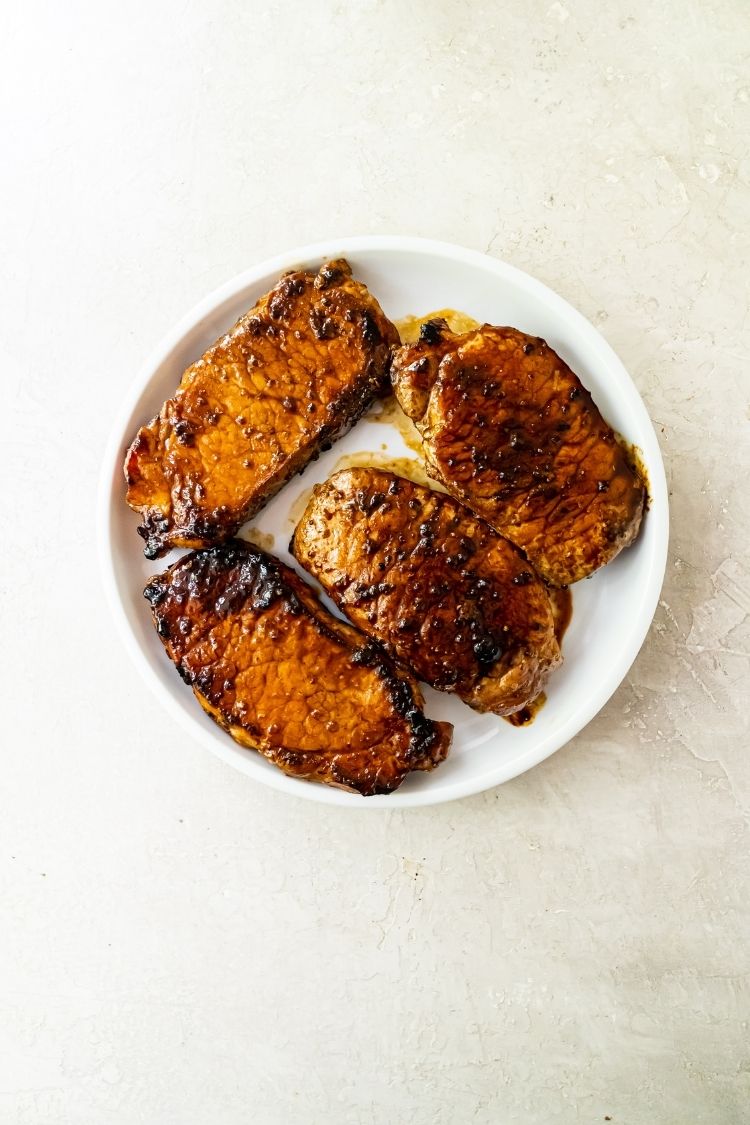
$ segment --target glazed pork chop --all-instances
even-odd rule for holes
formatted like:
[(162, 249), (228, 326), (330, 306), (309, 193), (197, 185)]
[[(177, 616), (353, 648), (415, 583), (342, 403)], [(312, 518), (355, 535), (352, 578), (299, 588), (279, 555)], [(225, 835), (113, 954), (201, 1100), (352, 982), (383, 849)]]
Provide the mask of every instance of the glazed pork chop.
[(435, 319), (423, 325), (419, 341), (396, 350), (392, 366), (392, 381), (399, 404), (420, 430), (431, 473), (453, 495), (524, 552), (539, 574), (552, 585), (564, 586), (590, 575), (637, 538), (647, 492), (636, 465), (574, 373), (544, 341), (511, 328), (486, 325), (462, 335), (452, 334), (444, 320)]
[(154, 624), (167, 652), (207, 713), (241, 745), (258, 751), (287, 774), (354, 790), (366, 796), (395, 790), (411, 770), (432, 770), (447, 754), (452, 732), (451, 724), (432, 722), (423, 715), (421, 691), (410, 674), (396, 669), (381, 649), (324, 609), (309, 586), (276, 559), (248, 543), (233, 540), (221, 546), (189, 554), (149, 582), (143, 593), (151, 605)]
[(175, 395), (165, 402), (158, 416), (139, 430), (126, 456), (127, 503), (143, 517), (139, 532), (145, 540), (145, 556), (156, 559), (171, 547), (202, 547), (224, 541), (273, 496), (289, 478), (351, 427), (386, 383), (391, 346), (398, 343), (398, 333), (364, 285), (352, 279), (350, 266), (342, 260), (325, 263), (318, 273), (301, 270), (289, 273), (222, 337), (185, 371)]
[(449, 497), (386, 471), (363, 467), (340, 471), (316, 489), (294, 533), (291, 547), (296, 558), (320, 583), (336, 604), (357, 627), (381, 643), (391, 656), (431, 686), (454, 693), (475, 709), (507, 715), (527, 705), (541, 690), (548, 674), (562, 660), (555, 636), (552, 606), (545, 588), (518, 551), (482, 521)]

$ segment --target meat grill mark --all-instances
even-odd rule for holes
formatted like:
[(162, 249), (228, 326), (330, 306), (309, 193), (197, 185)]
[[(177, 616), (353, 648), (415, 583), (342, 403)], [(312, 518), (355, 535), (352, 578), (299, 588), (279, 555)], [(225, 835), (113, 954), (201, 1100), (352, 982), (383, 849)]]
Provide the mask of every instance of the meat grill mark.
[(158, 557), (171, 547), (204, 547), (227, 540), (293, 476), (353, 425), (375, 397), (386, 389), (391, 350), (399, 336), (367, 289), (352, 279), (348, 263), (341, 261), (324, 264), (318, 274), (300, 270), (286, 276), (244, 317), (183, 374), (180, 386), (155, 419), (137, 433), (125, 461), (128, 503), (141, 515), (140, 533), (147, 558)]
[(291, 541), (292, 553), (314, 576), (352, 622), (382, 644), (390, 656), (438, 689), (454, 691), (478, 710), (511, 711), (532, 699), (560, 658), (549, 597), (520, 554), (481, 521), (447, 497), (379, 469), (357, 468), (338, 472), (315, 490)]
[(456, 499), (468, 506), (524, 551), (539, 573), (553, 585), (566, 585), (592, 573), (633, 541), (638, 532), (646, 499), (645, 486), (629, 452), (602, 418), (591, 396), (561, 358), (543, 341), (510, 328), (485, 327), (459, 336), (435, 321), (418, 342), (398, 349), (390, 369), (397, 399), (419, 429), (432, 472)]
[(394, 790), (411, 769), (431, 769), (445, 757), (450, 740), (450, 724), (433, 723), (423, 715), (418, 685), (408, 674), (397, 670), (381, 648), (329, 614), (298, 575), (256, 546), (238, 540), (190, 554), (147, 583), (144, 594), (151, 606), (155, 627), (183, 680), (191, 686), (204, 709), (242, 745), (256, 749), (285, 771), (304, 778), (345, 786), (366, 795)]

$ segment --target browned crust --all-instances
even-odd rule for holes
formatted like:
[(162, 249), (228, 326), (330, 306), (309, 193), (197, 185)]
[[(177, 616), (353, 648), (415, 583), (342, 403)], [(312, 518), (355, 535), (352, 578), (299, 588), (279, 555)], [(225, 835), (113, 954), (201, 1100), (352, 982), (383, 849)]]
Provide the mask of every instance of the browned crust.
[(420, 341), (396, 351), (391, 369), (396, 398), (421, 432), (431, 472), (454, 496), (525, 552), (539, 573), (552, 585), (567, 585), (587, 576), (610, 561), (637, 537), (646, 498), (645, 484), (627, 448), (608, 425), (578, 378), (545, 341), (514, 329), (489, 326), (461, 335), (452, 334), (443, 320), (425, 324)]
[(143, 517), (139, 532), (144, 539), (146, 557), (157, 558), (172, 547), (202, 547), (225, 541), (274, 496), (283, 484), (351, 427), (386, 384), (391, 347), (398, 342), (398, 334), (366, 287), (352, 279), (349, 264), (342, 260), (324, 264), (318, 272), (300, 270), (289, 273), (196, 362), (186, 369), (175, 395), (165, 402), (158, 416), (139, 430), (124, 459), (128, 504)]
[(234, 540), (221, 546), (189, 554), (150, 581), (143, 592), (150, 604), (154, 623), (165, 649), (207, 713), (241, 745), (256, 750), (290, 775), (351, 789), (365, 795), (392, 792), (411, 770), (432, 770), (447, 755), (452, 729), (449, 724), (432, 722), (424, 716), (419, 686), (409, 674), (395, 668), (381, 648), (324, 610), (311, 589), (291, 569), (253, 545)]
[(561, 662), (550, 598), (522, 555), (484, 522), (450, 498), (384, 470), (364, 467), (341, 470), (315, 489), (290, 544), (296, 559), (313, 575), (353, 624), (382, 644), (390, 656), (435, 688), (455, 693), (476, 710), (506, 715), (526, 705), (541, 691), (549, 672)]

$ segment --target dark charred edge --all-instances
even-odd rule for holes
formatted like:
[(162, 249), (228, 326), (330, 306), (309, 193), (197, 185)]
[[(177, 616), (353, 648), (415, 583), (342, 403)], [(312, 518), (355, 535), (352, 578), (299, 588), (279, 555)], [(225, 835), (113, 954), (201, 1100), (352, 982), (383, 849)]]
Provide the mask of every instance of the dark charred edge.
[[(441, 730), (438, 724), (427, 718), (414, 697), (414, 690), (407, 677), (408, 669), (401, 670), (398, 664), (378, 641), (368, 637), (349, 621), (341, 622), (331, 617), (334, 623), (349, 630), (363, 641), (359, 648), (353, 647), (351, 651), (351, 662), (370, 668), (377, 673), (385, 686), (394, 709), (410, 728), (410, 740), (406, 758), (407, 768), (413, 768), (414, 762), (436, 761), (435, 755), (441, 744)], [(315, 601), (315, 608), (320, 610), (320, 615), (302, 601), (302, 607), (321, 635), (337, 645), (347, 644), (348, 639), (330, 627), (327, 622), (328, 612), (320, 603), (314, 590), (293, 571), (279, 564), (291, 577), (290, 585), (298, 581)]]
[[(393, 642), (378, 637), (372, 622), (365, 626), (348, 622), (382, 648), (387, 658), (400, 670), (417, 675), (437, 690), (457, 694), (462, 700), (471, 695), (479, 682), (493, 673), (505, 674), (515, 655), (523, 648), (523, 643), (512, 632), (499, 632), (487, 623), (483, 590), (489, 584), (487, 579), (462, 567), (477, 552), (474, 543), (466, 535), (461, 542), (465, 553), (447, 557), (446, 562), (457, 567), (466, 598), (474, 604), (475, 614), (461, 622), (470, 632), (475, 665), (461, 673), (449, 669), (439, 676), (429, 676), (410, 659), (400, 654)], [(439, 520), (442, 508), (458, 520), (470, 519), (483, 529), (489, 538), (501, 541), (518, 556), (519, 565), (527, 563), (525, 554), (497, 533), (480, 517), (463, 508), (453, 497), (441, 494), (384, 469), (363, 467), (362, 471), (373, 479), (370, 495), (366, 496), (364, 487), (357, 489), (357, 508), (367, 517), (382, 504), (386, 495), (405, 489), (421, 497), (422, 510), (419, 516), (419, 540), (429, 551), (435, 539), (434, 525)], [(323, 577), (308, 559), (302, 545), (298, 554), (297, 539), (306, 523), (304, 512), (290, 539), (289, 551), (313, 578), (322, 583)], [(358, 606), (394, 589), (390, 582), (384, 581), (356, 589)], [(524, 567), (509, 581), (514, 586), (544, 585), (533, 570)], [(313, 499), (321, 499), (327, 486), (329, 499), (342, 500), (342, 495), (332, 477), (317, 489)], [(348, 604), (342, 601), (339, 591), (324, 584), (325, 592), (348, 618)], [(340, 471), (342, 475), (357, 472), (357, 467)], [(413, 628), (404, 628), (405, 633), (412, 632), (417, 624), (409, 622)]]
[[(338, 760), (328, 762), (324, 751), (303, 751), (288, 749), (270, 751), (257, 743), (249, 745), (243, 742), (239, 744), (261, 755), (277, 768), (299, 780), (320, 784), (334, 784), (360, 796), (388, 795), (399, 787), (407, 775), (408, 770), (398, 770), (384, 779), (377, 770), (371, 778), (350, 773), (342, 767)], [(198, 700), (204, 699), (212, 708), (205, 713), (223, 730), (233, 738), (233, 727), (239, 726), (245, 735), (257, 736), (257, 730), (250, 730), (247, 724), (233, 724), (223, 713), (215, 714), (211, 702), (197, 684), (191, 683), (178, 665), (178, 671), (192, 689)]]
[(332, 285), (339, 284), (343, 281), (352, 276), (352, 269), (345, 257), (324, 262), (320, 267), (314, 281), (315, 288), (323, 290), (328, 288)]
[(352, 657), (353, 662), (373, 669), (383, 681), (395, 710), (409, 725), (411, 732), (408, 755), (408, 762), (434, 760), (434, 754), (439, 748), (442, 740), (439, 726), (427, 717), (414, 698), (414, 690), (410, 682), (398, 672), (396, 667), (384, 649), (377, 641), (368, 639), (361, 648), (353, 652)]
[(315, 435), (308, 451), (302, 452), (302, 464), (296, 458), (244, 511), (241, 516), (229, 518), (229, 514), (218, 510), (210, 515), (195, 513), (180, 526), (172, 525), (169, 518), (155, 510), (147, 511), (137, 532), (145, 541), (144, 556), (152, 561), (164, 555), (180, 540), (188, 540), (193, 548), (198, 550), (221, 544), (232, 538), (244, 524), (264, 508), (295, 475), (301, 475), (310, 463), (318, 459), (320, 453), (349, 432), (369, 408), (375, 399), (390, 390), (389, 374), (391, 354), (386, 345), (381, 344), (378, 349), (380, 354), (369, 358), (358, 380), (337, 399), (335, 409), (343, 415), (343, 420), (324, 423)]
[(152, 577), (144, 588), (143, 595), (150, 605), (154, 609), (163, 601), (167, 594), (168, 586), (166, 579), (168, 572), (164, 574)]
[[(349, 771), (342, 762), (347, 760), (347, 754), (343, 753), (329, 761), (324, 751), (302, 751), (286, 749), (269, 756), (263, 749), (258, 751), (284, 771), (301, 780), (323, 783), (329, 782), (365, 797), (389, 793), (398, 788), (408, 773), (408, 768), (396, 768), (393, 773), (382, 776), (382, 771), (378, 769), (367, 775), (357, 775)], [(322, 767), (319, 759), (323, 760)]]
[(429, 345), (435, 345), (441, 342), (445, 331), (450, 331), (446, 319), (437, 317), (424, 322), (420, 327), (419, 342)]
[(640, 513), (644, 514), (649, 511), (651, 503), (649, 476), (640, 447), (630, 442), (618, 432), (614, 431), (615, 439), (622, 453), (627, 466), (632, 473), (635, 479), (641, 486), (643, 493), (643, 499)]
[[(178, 560), (163, 573), (150, 579), (144, 590), (144, 595), (154, 608), (163, 601), (170, 589), (174, 589), (175, 576), (187, 575), (187, 597), (212, 591), (217, 580), (234, 569), (242, 568), (234, 591), (222, 589), (222, 605), (214, 611), (220, 616), (225, 616), (237, 608), (242, 598), (242, 604), (249, 600), (253, 609), (265, 609), (287, 593), (283, 574), (284, 564), (255, 545), (242, 540), (230, 540), (225, 543), (194, 551)], [(293, 591), (290, 596), (298, 613), (299, 602)]]
[(133, 459), (137, 460), (140, 455), (148, 452), (149, 441), (146, 435), (152, 432), (158, 423), (160, 416), (157, 414), (146, 423), (141, 426), (133, 439), (124, 451), (123, 456), (123, 472), (128, 490), (137, 483), (138, 478), (131, 470), (131, 463)]
[(210, 513), (198, 512), (191, 513), (190, 517), (179, 525), (174, 524), (166, 517), (154, 511), (147, 513), (137, 531), (145, 541), (144, 556), (151, 560), (161, 557), (175, 546), (187, 546), (196, 550), (206, 549), (223, 544), (234, 536), (243, 524), (274, 496), (276, 491), (263, 494), (262, 503), (251, 505), (250, 510), (239, 519), (228, 512), (219, 508)]
[[(227, 543), (192, 552), (180, 559), (161, 574), (150, 578), (142, 593), (150, 605), (155, 630), (165, 646), (173, 641), (170, 656), (182, 680), (210, 701), (211, 685), (210, 669), (194, 673), (185, 667), (179, 647), (179, 639), (171, 634), (169, 618), (159, 608), (169, 594), (185, 599), (197, 596), (208, 602), (214, 601), (210, 612), (221, 619), (247, 605), (257, 612), (267, 609), (276, 601), (283, 600), (285, 609), (291, 616), (298, 616), (303, 608), (299, 598), (284, 580), (283, 563), (255, 546), (239, 540), (232, 540)], [(219, 584), (221, 579), (238, 570), (234, 583)], [(241, 724), (251, 734), (258, 733)]]
[(356, 777), (349, 773), (338, 760), (334, 759), (329, 765), (329, 773), (332, 780), (337, 784), (357, 793), (363, 797), (386, 795), (396, 790), (401, 784), (407, 774), (408, 770), (398, 770), (385, 777), (381, 777), (380, 771), (375, 771), (372, 775)]
[[(232, 540), (223, 544), (192, 552), (149, 580), (142, 593), (150, 605), (156, 630), (165, 645), (169, 639), (167, 622), (160, 614), (159, 607), (170, 592), (174, 576), (186, 572), (188, 576), (188, 596), (200, 586), (203, 591), (217, 579), (239, 566), (247, 566), (255, 580), (237, 589), (235, 598), (229, 598), (222, 608), (222, 613), (233, 612), (253, 598), (249, 605), (255, 610), (268, 608), (275, 601), (284, 599), (285, 607), (294, 617), (304, 613), (323, 636), (338, 645), (346, 645), (348, 639), (329, 627), (323, 615), (329, 616), (312, 588), (293, 570), (257, 546), (242, 540)], [(384, 682), (395, 711), (408, 723), (411, 732), (408, 751), (401, 770), (386, 779), (353, 777), (333, 765), (329, 771), (336, 782), (364, 796), (390, 793), (397, 788), (413, 765), (440, 761), (444, 724), (437, 724), (427, 718), (414, 699), (414, 690), (380, 646), (362, 636), (364, 643), (360, 648), (352, 647), (351, 658), (353, 663), (373, 668)], [(179, 658), (173, 660), (178, 673), (185, 683), (210, 703), (210, 682), (189, 672)], [(294, 589), (298, 583), (314, 601), (321, 615), (317, 614)], [(231, 734), (232, 723), (224, 717), (219, 718), (208, 712), (221, 727)], [(296, 752), (289, 750), (279, 760), (291, 762)], [(360, 635), (354, 626), (341, 622), (340, 624)], [(252, 735), (254, 731), (239, 723), (240, 728)], [(308, 776), (312, 780), (316, 776), (312, 770)]]
[(137, 532), (145, 541), (143, 553), (145, 558), (151, 561), (158, 559), (168, 552), (169, 546), (164, 540), (162, 536), (155, 534), (151, 531), (148, 523), (145, 522), (137, 528)]

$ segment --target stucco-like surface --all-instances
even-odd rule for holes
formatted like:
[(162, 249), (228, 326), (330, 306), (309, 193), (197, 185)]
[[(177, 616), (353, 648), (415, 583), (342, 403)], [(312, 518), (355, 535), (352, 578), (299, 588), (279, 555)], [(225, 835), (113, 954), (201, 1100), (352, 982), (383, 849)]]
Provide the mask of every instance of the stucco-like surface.
[[(0, 75), (4, 108), (0, 246), (2, 597), (2, 811), (0, 829), (0, 1121), (5, 1125), (357, 1125), (370, 1122), (666, 1125), (744, 1123), (750, 1119), (750, 771), (747, 709), (750, 631), (747, 277), (750, 235), (750, 22), (742, 0), (460, 3), (223, 3), (19, 5), (4, 15)], [(135, 370), (162, 334), (205, 292), (255, 261), (297, 243), (353, 232), (422, 234), (489, 251), (543, 279), (591, 318), (626, 362), (658, 426), (672, 491), (672, 545), (661, 606), (641, 656), (608, 707), (572, 744), (526, 776), (482, 796), (433, 809), (361, 815), (283, 797), (254, 785), (186, 739), (143, 687), (114, 633), (99, 589), (93, 527), (97, 473), (108, 429)]]

